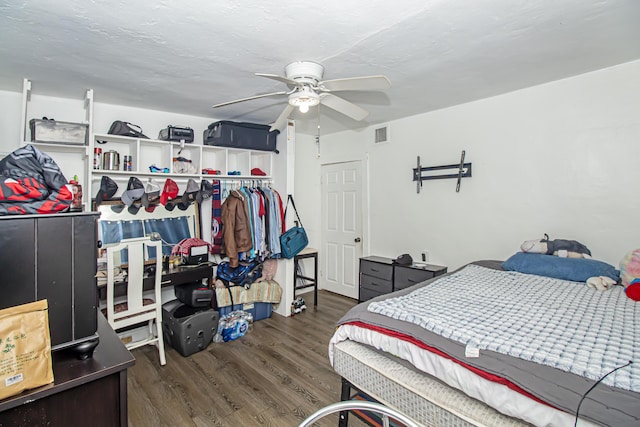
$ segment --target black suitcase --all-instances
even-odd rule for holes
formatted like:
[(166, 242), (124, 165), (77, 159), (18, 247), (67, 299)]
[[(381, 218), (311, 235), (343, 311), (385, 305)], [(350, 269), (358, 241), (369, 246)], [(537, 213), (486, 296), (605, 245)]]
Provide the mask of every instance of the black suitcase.
[(181, 141), (188, 143), (192, 143), (194, 140), (194, 132), (192, 128), (186, 127), (182, 127), (169, 125), (165, 128), (160, 130), (158, 138), (159, 140), (180, 142)]
[(203, 134), (203, 144), (208, 145), (235, 148), (247, 149), (265, 151), (272, 151), (278, 153), (276, 146), (278, 130), (269, 132), (270, 126), (258, 124), (250, 123), (227, 121), (221, 121), (210, 124)]

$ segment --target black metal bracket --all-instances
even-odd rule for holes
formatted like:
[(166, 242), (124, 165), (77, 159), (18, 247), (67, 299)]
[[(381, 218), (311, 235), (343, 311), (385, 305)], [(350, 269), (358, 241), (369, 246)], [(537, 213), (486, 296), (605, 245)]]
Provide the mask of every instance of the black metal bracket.
[[(465, 155), (464, 149), (461, 154), (460, 164), (456, 164), (439, 166), (423, 167), (421, 164), (420, 156), (417, 156), (417, 167), (413, 169), (413, 181), (417, 181), (417, 193), (420, 193), (423, 181), (427, 180), (444, 179), (457, 178), (456, 193), (460, 191), (461, 178), (472, 177), (472, 163), (464, 163)], [(448, 169), (455, 173), (447, 174)]]

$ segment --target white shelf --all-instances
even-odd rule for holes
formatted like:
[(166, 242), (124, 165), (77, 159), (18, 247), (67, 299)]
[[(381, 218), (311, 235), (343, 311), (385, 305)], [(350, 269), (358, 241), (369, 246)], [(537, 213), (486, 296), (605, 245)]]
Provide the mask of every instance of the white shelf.
[(88, 145), (71, 144), (59, 143), (46, 143), (31, 141), (23, 141), (22, 144), (23, 146), (28, 145), (33, 145), (37, 147), (42, 151), (54, 151), (58, 152), (81, 153), (84, 155), (88, 155), (89, 147)]
[[(188, 143), (184, 143), (102, 134), (94, 134), (90, 140), (90, 146), (88, 150), (92, 159), (94, 147), (101, 148), (103, 154), (111, 149), (119, 153), (121, 170), (94, 169), (90, 171), (91, 177), (91, 194), (95, 195), (99, 191), (100, 182), (103, 176), (108, 176), (118, 183), (119, 189), (115, 196), (118, 197), (123, 192), (130, 177), (135, 176), (144, 182), (149, 179), (154, 179), (161, 188), (165, 179), (170, 178), (174, 180), (183, 192), (189, 179), (201, 180), (206, 179), (212, 180), (216, 179), (233, 181), (248, 180), (270, 180), (273, 166), (273, 152), (228, 148)], [(174, 168), (173, 158), (183, 157), (192, 161), (198, 173), (177, 173)], [(132, 171), (122, 170), (124, 155), (132, 156)], [(168, 167), (169, 173), (148, 171), (151, 164), (163, 169)], [(258, 168), (265, 172), (266, 176), (254, 176), (250, 174), (252, 168)], [(205, 168), (222, 171), (219, 175), (200, 173)], [(240, 171), (242, 175), (227, 175), (228, 171)], [(103, 142), (98, 145), (97, 141)]]
[[(196, 144), (182, 144), (175, 142), (101, 134), (95, 134), (91, 139), (91, 147), (89, 151), (93, 154), (93, 147), (101, 148), (103, 153), (110, 150), (118, 151), (122, 166), (124, 155), (132, 156), (132, 171), (123, 173), (133, 176), (141, 175), (146, 176), (163, 176), (180, 179), (185, 177), (219, 179), (271, 179), (273, 163), (273, 152), (228, 148)], [(177, 157), (183, 157), (190, 160), (198, 172), (194, 174), (175, 173), (173, 159)], [(152, 173), (147, 170), (152, 165), (162, 169), (169, 168), (170, 173)], [(249, 173), (254, 168), (258, 168), (265, 172), (266, 176), (254, 176)], [(205, 168), (222, 171), (220, 175), (200, 173)], [(91, 173), (101, 175), (124, 171), (93, 170)], [(240, 171), (242, 175), (228, 175), (228, 171)], [(97, 141), (104, 142), (99, 145)]]
[[(119, 189), (115, 197), (121, 195), (129, 178), (135, 176), (145, 181), (153, 177), (160, 186), (166, 178), (174, 179), (183, 191), (188, 180), (215, 179), (232, 181), (249, 180), (255, 181), (272, 179), (275, 152), (231, 148), (197, 144), (163, 141), (159, 140), (93, 133), (93, 93), (91, 89), (86, 90), (84, 98), (84, 123), (88, 123), (89, 145), (31, 142), (29, 125), (32, 85), (30, 80), (24, 78), (23, 85), (21, 127), (20, 132), (22, 145), (32, 144), (51, 156), (61, 169), (66, 179), (72, 179), (76, 174), (84, 192), (83, 204), (85, 211), (91, 211), (91, 198), (97, 194), (102, 176), (108, 176), (117, 181)], [(118, 152), (120, 159), (120, 170), (105, 170), (100, 163), (100, 169), (94, 169), (94, 148), (100, 148), (103, 154), (111, 150)], [(196, 173), (179, 173), (175, 170), (173, 158), (182, 157), (190, 160), (195, 168)], [(132, 156), (132, 171), (123, 170), (124, 156)], [(148, 169), (152, 164), (161, 169), (168, 168), (170, 173), (152, 172)], [(261, 176), (251, 175), (252, 168), (259, 168), (267, 175)], [(203, 169), (211, 169), (221, 171), (219, 175), (202, 173)], [(227, 175), (231, 171), (240, 171), (241, 175)]]
[[(47, 143), (30, 141), (31, 134), (29, 126), (29, 121), (33, 118), (30, 114), (32, 87), (32, 83), (29, 79), (24, 79), (23, 84), (21, 122), (20, 134), (22, 139), (21, 144), (24, 145), (32, 144), (41, 151), (46, 153), (57, 163), (66, 179), (70, 180), (77, 176), (79, 182), (85, 190), (91, 186), (91, 176), (90, 169), (92, 165), (93, 157), (93, 149), (88, 145), (57, 143)], [(93, 90), (87, 89), (84, 94), (83, 112), (84, 118), (82, 122), (88, 124), (87, 134), (92, 135), (93, 107)], [(84, 196), (83, 201), (85, 211), (89, 211), (91, 203), (90, 197)]]

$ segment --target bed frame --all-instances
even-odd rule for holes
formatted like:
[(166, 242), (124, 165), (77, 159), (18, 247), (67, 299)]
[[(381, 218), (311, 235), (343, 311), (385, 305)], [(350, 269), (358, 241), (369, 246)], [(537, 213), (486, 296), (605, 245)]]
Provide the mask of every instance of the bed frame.
[[(361, 344), (348, 340), (336, 344), (334, 358), (334, 369), (342, 378), (341, 401), (350, 400), (360, 391), (374, 400), (407, 415), (422, 425), (444, 427), (464, 427), (475, 426), (498, 427), (523, 427), (531, 425), (523, 421), (502, 414), (494, 409), (433, 377), (417, 370), (405, 362)], [(348, 412), (341, 412), (339, 426), (346, 427), (348, 422)]]

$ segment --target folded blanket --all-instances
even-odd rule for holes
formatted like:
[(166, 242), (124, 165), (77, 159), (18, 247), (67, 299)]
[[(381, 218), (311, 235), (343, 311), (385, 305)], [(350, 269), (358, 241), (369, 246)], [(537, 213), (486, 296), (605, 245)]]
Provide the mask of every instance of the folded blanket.
[(223, 287), (216, 287), (215, 290), (218, 307), (224, 307), (232, 305), (231, 296), (233, 297), (233, 304), (241, 304), (257, 302), (279, 303), (282, 295), (282, 290), (279, 284), (273, 280), (264, 281), (253, 283), (249, 289), (239, 286), (233, 286), (229, 288)]

